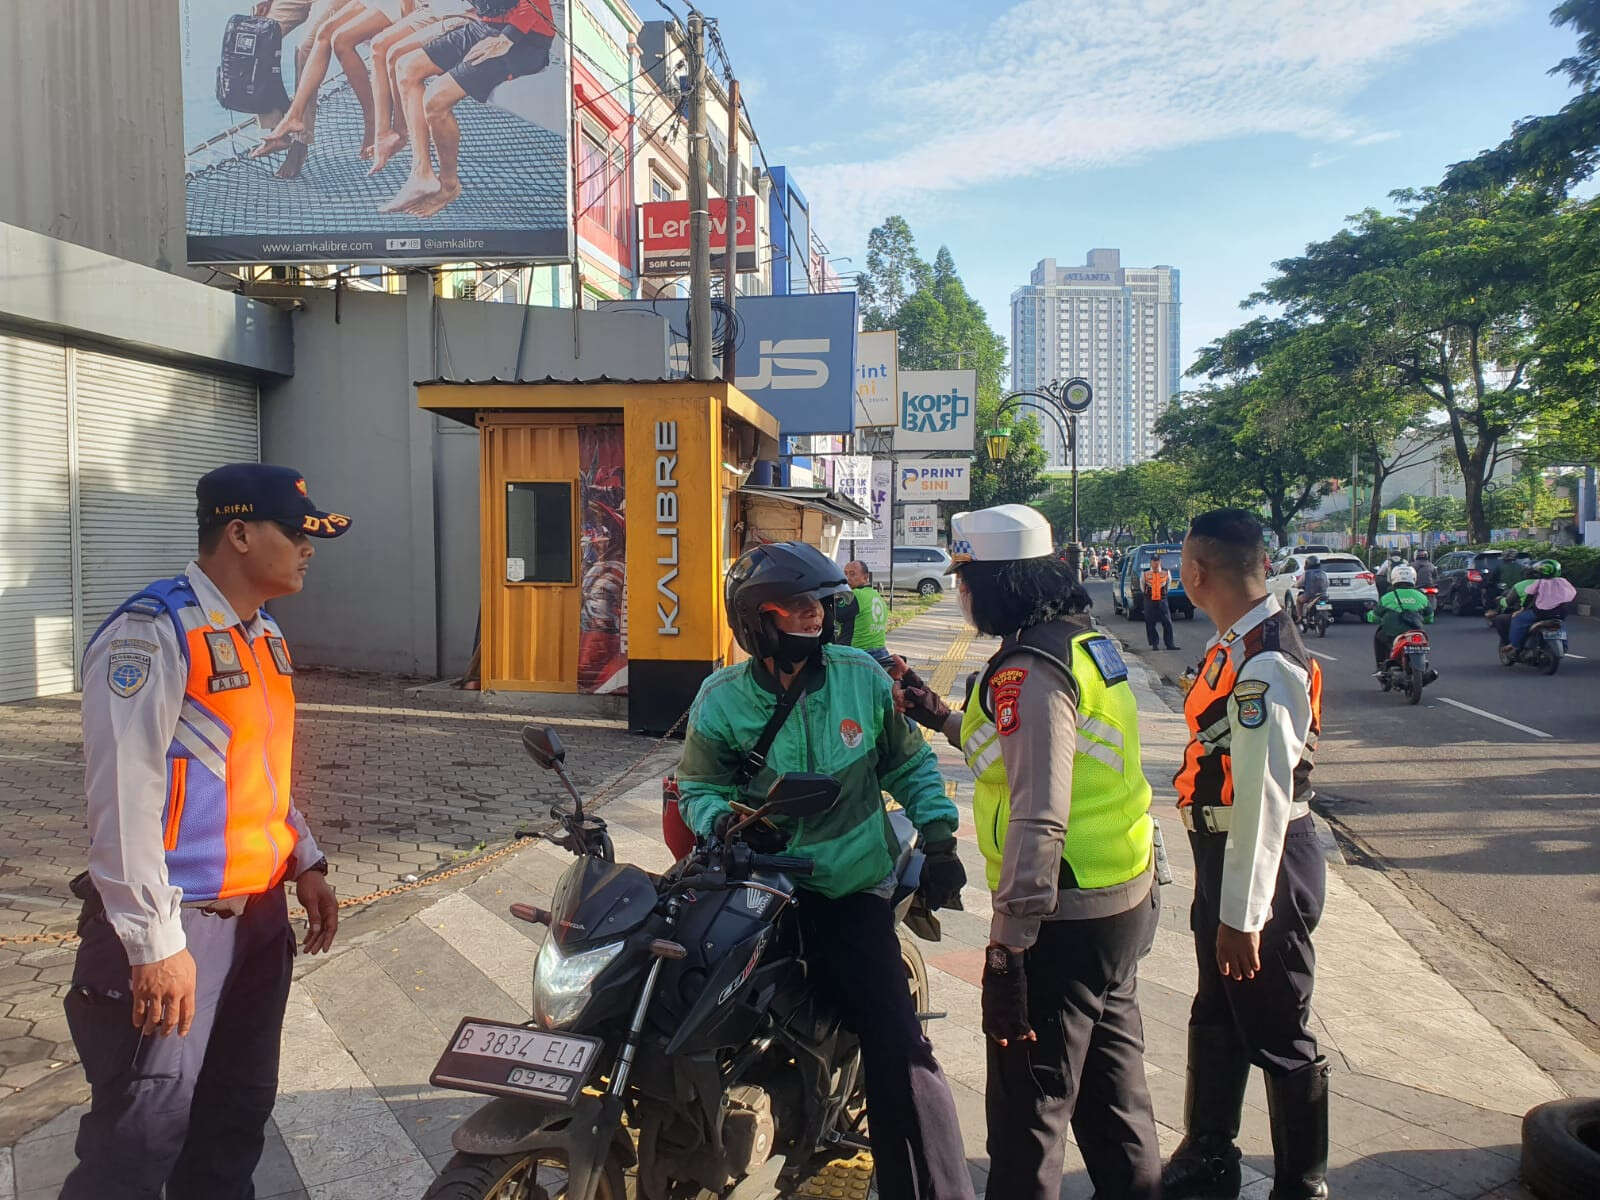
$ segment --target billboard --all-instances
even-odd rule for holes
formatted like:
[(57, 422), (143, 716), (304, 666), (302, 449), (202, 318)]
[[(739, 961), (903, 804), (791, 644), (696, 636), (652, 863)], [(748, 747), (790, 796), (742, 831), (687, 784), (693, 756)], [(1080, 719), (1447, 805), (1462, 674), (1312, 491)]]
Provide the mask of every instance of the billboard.
[[(652, 201), (641, 206), (641, 272), (646, 276), (678, 277), (688, 274), (690, 267), (690, 205), (685, 201)], [(758, 272), (756, 214), (756, 197), (740, 196), (736, 206), (735, 246), (737, 272)], [(724, 269), (727, 231), (727, 200), (713, 197), (709, 205), (711, 225), (711, 269), (716, 272)]]
[(905, 524), (906, 545), (932, 546), (937, 544), (937, 523), (938, 509), (936, 504), (908, 504), (903, 508)]
[[(833, 458), (834, 470), (834, 489), (868, 512), (873, 512), (872, 489), (873, 458), (862, 455), (841, 455)], [(847, 541), (870, 539), (875, 534), (871, 521), (851, 521), (844, 524), (840, 538)]]
[(855, 557), (866, 565), (876, 578), (887, 580), (891, 562), (892, 530), (892, 462), (887, 459), (872, 459), (872, 480), (869, 509), (872, 513), (875, 521), (870, 539), (853, 542)]
[(940, 371), (902, 371), (898, 375), (899, 403), (893, 445), (895, 450), (956, 450), (972, 453), (975, 443), (976, 399), (976, 372), (968, 370)]
[(970, 460), (957, 458), (902, 460), (895, 461), (896, 497), (897, 501), (964, 501), (970, 499)]
[(856, 407), (855, 424), (857, 428), (885, 427), (896, 425), (897, 378), (898, 372), (898, 331), (859, 332), (856, 344)]
[[(735, 308), (741, 339), (737, 345), (737, 386), (777, 419), (783, 436), (848, 433), (853, 429), (856, 329), (856, 292), (809, 295), (739, 297)], [(687, 299), (601, 302), (602, 311), (634, 312), (666, 319), (671, 331), (669, 365), (676, 378), (686, 376), (689, 364)], [(716, 347), (715, 368), (720, 378), (720, 346)]]
[[(524, 262), (566, 262), (572, 258), (570, 0), (481, 0), (473, 8), (436, 4), (403, 14), (397, 1), (356, 8), (330, 4), (274, 3), (270, 18), (238, 0), (180, 0), (180, 23), (188, 261), (197, 264), (262, 263), (420, 263), (513, 259)], [(327, 34), (336, 27), (353, 53), (327, 54)]]

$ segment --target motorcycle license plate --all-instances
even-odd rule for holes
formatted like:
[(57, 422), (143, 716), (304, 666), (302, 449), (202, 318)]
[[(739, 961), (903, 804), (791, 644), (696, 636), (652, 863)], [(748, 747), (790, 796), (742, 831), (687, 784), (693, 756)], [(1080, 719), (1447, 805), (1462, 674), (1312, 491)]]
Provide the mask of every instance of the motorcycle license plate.
[(1331, 611), (1332, 605), (1326, 601), (1318, 601), (1315, 606), (1316, 611), (1323, 612)]
[(461, 1022), (430, 1077), (432, 1085), (494, 1095), (537, 1098), (565, 1103), (573, 1100), (593, 1073), (603, 1042), (596, 1038), (581, 1035), (553, 1034), (515, 1024), (468, 1017)]

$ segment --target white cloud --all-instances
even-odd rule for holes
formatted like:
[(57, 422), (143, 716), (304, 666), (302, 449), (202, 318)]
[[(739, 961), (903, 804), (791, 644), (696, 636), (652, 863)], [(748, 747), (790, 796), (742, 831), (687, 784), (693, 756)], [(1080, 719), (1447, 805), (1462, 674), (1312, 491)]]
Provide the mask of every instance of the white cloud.
[(1320, 169), (1342, 160), (1347, 156), (1339, 154), (1333, 154), (1323, 151), (1317, 151), (1311, 157), (1307, 165), (1312, 169)]
[[(875, 77), (871, 92), (857, 108), (856, 158), (805, 167), (806, 187), (831, 238), (854, 240), (888, 211), (924, 212), (962, 190), (1065, 170), (1103, 167), (1137, 161), (1164, 150), (1250, 135), (1291, 133), (1320, 141), (1368, 145), (1400, 136), (1397, 131), (1367, 132), (1342, 108), (1381, 68), (1426, 44), (1492, 20), (1515, 8), (1514, 0), (1163, 0), (1022, 0), (974, 35), (968, 30), (920, 31), (911, 51)], [(877, 152), (886, 128), (896, 133), (890, 148)]]
[(1401, 131), (1395, 130), (1386, 130), (1367, 134), (1353, 139), (1351, 144), (1358, 147), (1380, 144), (1398, 139), (1403, 136)]

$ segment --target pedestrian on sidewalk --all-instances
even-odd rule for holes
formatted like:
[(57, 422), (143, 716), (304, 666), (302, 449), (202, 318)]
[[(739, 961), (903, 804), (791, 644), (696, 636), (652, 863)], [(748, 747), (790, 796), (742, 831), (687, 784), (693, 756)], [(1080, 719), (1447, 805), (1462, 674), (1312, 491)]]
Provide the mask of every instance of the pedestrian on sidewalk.
[(337, 931), (337, 903), (323, 856), (289, 793), (294, 729), (293, 665), (282, 632), (261, 604), (300, 591), (316, 537), (340, 537), (351, 521), (316, 508), (293, 469), (249, 463), (220, 467), (198, 481), (199, 553), (182, 575), (154, 582), (120, 605), (90, 641), (83, 665), (83, 730), (90, 848), (88, 870), (72, 882), (81, 900), (80, 945), (64, 1009), (92, 1094), (75, 1143), (79, 1162), (65, 1181), (61, 1200), (158, 1200), (240, 1200), (248, 1197), (276, 1094), (279, 1050), (295, 945), (282, 884), (292, 879), (308, 916), (305, 952), (327, 951)]
[(1003, 638), (982, 674), (969, 683), (966, 710), (954, 713), (926, 687), (903, 693), (907, 714), (960, 747), (975, 774), (974, 819), (994, 908), (982, 982), (983, 1031), (988, 1035), (987, 1106), (988, 1195), (1007, 1200), (1052, 1200), (1059, 1192), (1065, 1140), (1070, 1125), (1100, 1200), (1154, 1200), (1161, 1170), (1156, 1128), (1143, 1065), (1143, 1029), (1136, 991), (1138, 962), (1152, 947), (1159, 915), (1149, 788), (1141, 767), (1138, 713), (1117, 644), (1094, 629), (1087, 615), (1090, 599), (1071, 569), (1051, 556), (1050, 523), (1030, 506), (1008, 504), (953, 518), (959, 601), (978, 631)]
[(1185, 1137), (1162, 1175), (1165, 1199), (1237, 1197), (1241, 1183), (1239, 1133), (1245, 1088), (1252, 1063), (1265, 1072), (1274, 1158), (1273, 1200), (1326, 1198), (1329, 1069), (1309, 1025), (1315, 961), (1311, 937), (1323, 909), (1326, 867), (1309, 812), (1311, 766), (1320, 726), (1321, 672), (1307, 653), (1292, 619), (1267, 592), (1263, 530), (1257, 518), (1243, 509), (1218, 509), (1195, 518), (1183, 546), (1180, 573), (1187, 594), (1221, 631), (1209, 644), (1184, 705), (1190, 740), (1175, 782), (1196, 865), (1191, 917), (1200, 974), (1188, 1029)]
[(1161, 556), (1157, 554), (1152, 556), (1149, 567), (1141, 577), (1141, 586), (1143, 593), (1143, 610), (1146, 633), (1150, 650), (1160, 649), (1157, 639), (1157, 624), (1161, 626), (1165, 647), (1169, 652), (1180, 649), (1174, 642), (1170, 605), (1168, 594), (1171, 584), (1171, 574), (1163, 567)]
[(889, 610), (882, 594), (873, 584), (870, 569), (862, 561), (854, 560), (845, 564), (844, 573), (851, 591), (850, 597), (840, 599), (840, 642), (865, 651), (893, 676), (896, 672), (894, 658), (886, 648)]
[(926, 855), (922, 891), (931, 908), (958, 907), (965, 874), (954, 845), (959, 812), (947, 797), (933, 750), (896, 710), (892, 681), (865, 652), (835, 644), (835, 609), (850, 592), (839, 567), (805, 542), (761, 545), (745, 553), (729, 571), (725, 603), (734, 637), (751, 658), (713, 674), (701, 687), (691, 711), (677, 775), (684, 814), (698, 836), (719, 839), (735, 820), (733, 802), (759, 808), (774, 781), (785, 772), (821, 772), (840, 781), (841, 798), (826, 815), (801, 822), (770, 818), (788, 840), (787, 852), (814, 859), (814, 873), (798, 879), (797, 913), (811, 976), (861, 1042), (869, 1136), (882, 1200), (973, 1200), (954, 1100), (908, 992), (891, 905), (899, 847), (884, 813), (884, 791), (896, 798), (919, 830)]

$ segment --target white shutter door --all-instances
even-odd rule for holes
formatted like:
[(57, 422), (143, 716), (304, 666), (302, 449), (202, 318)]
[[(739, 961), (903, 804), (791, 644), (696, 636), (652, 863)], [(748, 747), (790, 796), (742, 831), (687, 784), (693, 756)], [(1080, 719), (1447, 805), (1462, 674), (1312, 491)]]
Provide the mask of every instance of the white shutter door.
[(123, 600), (153, 580), (178, 574), (196, 553), (196, 480), (210, 470), (227, 462), (259, 460), (257, 393), (255, 383), (87, 350), (75, 353), (84, 641)]
[(0, 334), (0, 703), (73, 691), (74, 663), (69, 447), (65, 352), (60, 345)]

